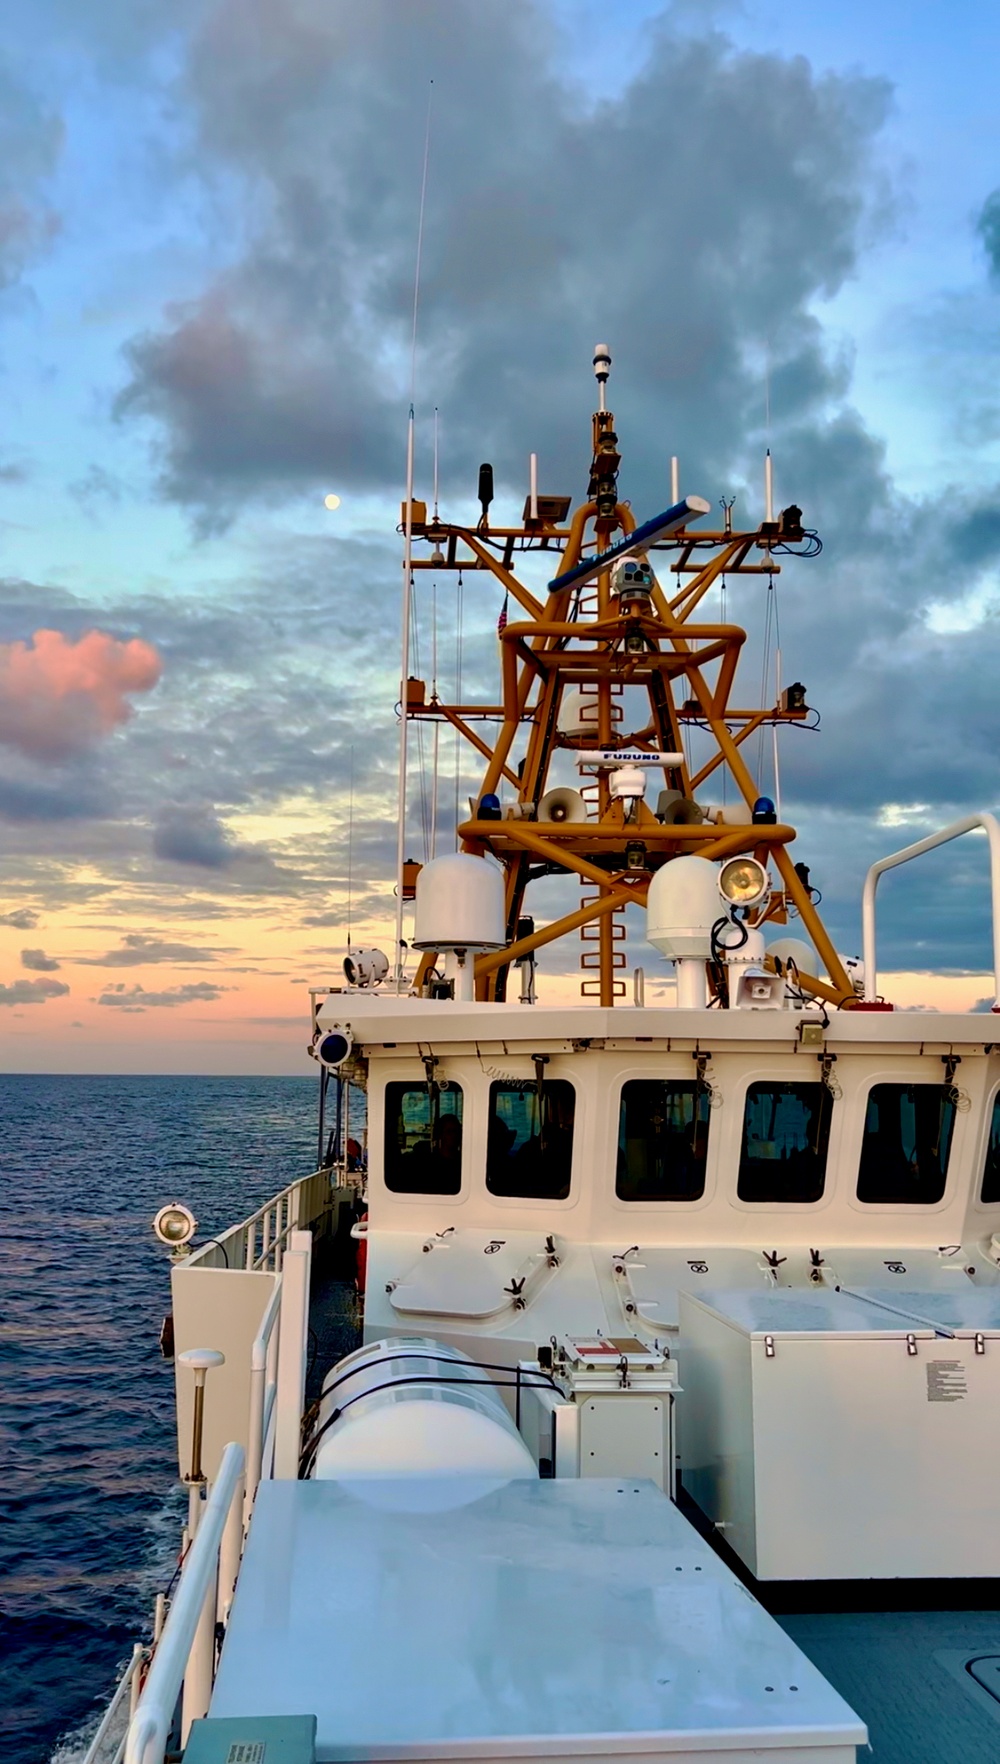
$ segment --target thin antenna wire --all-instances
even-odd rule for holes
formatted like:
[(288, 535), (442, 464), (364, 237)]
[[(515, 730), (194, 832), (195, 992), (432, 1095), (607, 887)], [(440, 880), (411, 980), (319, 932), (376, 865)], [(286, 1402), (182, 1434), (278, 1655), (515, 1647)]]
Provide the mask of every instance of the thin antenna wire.
[(411, 349), (411, 378), (406, 457), (406, 509), (404, 525), (403, 586), (402, 602), (399, 767), (397, 821), (396, 905), (395, 936), (397, 989), (401, 989), (403, 978), (403, 866), (405, 859), (408, 731), (407, 681), (409, 669), (411, 593), (413, 585), (412, 564), (412, 540), (417, 323), (429, 152), (432, 87), (429, 92), (417, 235)]
[(352, 947), (352, 904), (353, 882), (353, 826), (354, 804), (354, 749), (353, 744), (350, 748), (349, 775), (349, 810), (348, 833), (347, 890), (347, 950), (349, 955)]

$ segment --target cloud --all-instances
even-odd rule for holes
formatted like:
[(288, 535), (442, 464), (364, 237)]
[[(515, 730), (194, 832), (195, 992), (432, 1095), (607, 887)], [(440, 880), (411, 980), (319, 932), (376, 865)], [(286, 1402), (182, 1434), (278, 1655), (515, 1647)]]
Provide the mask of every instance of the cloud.
[(236, 858), (235, 842), (214, 811), (203, 807), (167, 806), (153, 832), (153, 851), (157, 857), (173, 862), (213, 870), (227, 869)]
[(58, 230), (58, 217), (45, 201), (44, 189), (57, 164), (63, 142), (62, 121), (31, 92), (4, 62), (0, 62), (0, 289), (10, 286), (20, 277), (31, 260), (49, 244)]
[(81, 965), (90, 965), (123, 968), (169, 962), (196, 964), (215, 962), (218, 953), (230, 953), (155, 937), (139, 933), (129, 933), (124, 936), (120, 947), (108, 951), (102, 956), (76, 958)]
[(53, 972), (59, 970), (62, 964), (56, 959), (46, 955), (45, 950), (38, 948), (26, 948), (21, 950), (21, 964), (27, 969), (38, 972)]
[(985, 200), (976, 221), (976, 230), (985, 253), (991, 278), (1000, 281), (1000, 189), (995, 189)]
[(70, 989), (66, 983), (46, 979), (32, 980), (19, 980), (7, 984), (0, 984), (0, 1006), (18, 1006), (44, 1003), (50, 999), (68, 994)]
[(150, 1008), (169, 1008), (216, 1001), (223, 992), (231, 989), (210, 982), (192, 982), (158, 992), (147, 991), (138, 982), (128, 987), (123, 983), (110, 987), (97, 998), (97, 1004), (130, 1012), (140, 1012)]
[(40, 629), (28, 643), (17, 641), (0, 646), (0, 742), (35, 758), (60, 761), (126, 721), (132, 713), (129, 695), (150, 691), (161, 675), (161, 659), (151, 645), (139, 639), (123, 641), (95, 629), (74, 640), (59, 631)]
[[(888, 85), (856, 74), (815, 76), (804, 59), (736, 51), (717, 30), (690, 36), (664, 16), (649, 34), (645, 65), (598, 104), (557, 76), (550, 13), (532, 0), (483, 0), (473, 9), (438, 0), (403, 9), (392, 0), (276, 0), (251, 36), (236, 0), (217, 0), (192, 38), (184, 79), (207, 174), (232, 179), (251, 218), (241, 253), (192, 300), (166, 310), (162, 326), (132, 338), (119, 414), (151, 418), (163, 494), (216, 525), (249, 500), (279, 500), (314, 488), (395, 489), (398, 480), (423, 121), (413, 95), (435, 77), (435, 106), (420, 308), (421, 371), (442, 411), (442, 468), (473, 502), (470, 460), (493, 457), (502, 481), (521, 484), (528, 436), (562, 489), (586, 472), (579, 437), (594, 337), (619, 339), (614, 398), (630, 411), (629, 495), (653, 487), (653, 466), (636, 469), (635, 433), (656, 434), (660, 476), (665, 434), (684, 436), (687, 468), (729, 477), (762, 413), (763, 355), (771, 354), (773, 403), (783, 423), (814, 417), (843, 398), (849, 369), (827, 346), (813, 307), (850, 277), (884, 207), (873, 146), (890, 102)], [(592, 234), (578, 219), (611, 200), (615, 240), (597, 272)]]
[(10, 926), (22, 930), (29, 930), (34, 928), (39, 919), (38, 913), (28, 908), (18, 908), (5, 913), (0, 913), (0, 925)]

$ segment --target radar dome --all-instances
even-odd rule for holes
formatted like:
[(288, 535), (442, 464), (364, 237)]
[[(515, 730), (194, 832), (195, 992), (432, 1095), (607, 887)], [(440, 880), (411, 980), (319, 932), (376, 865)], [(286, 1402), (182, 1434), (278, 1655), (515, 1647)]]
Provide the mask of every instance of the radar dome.
[(466, 853), (455, 853), (432, 860), (421, 868), (416, 884), (414, 946), (422, 950), (482, 950), (502, 948), (506, 942), (503, 880), (500, 870), (485, 859)]
[(727, 913), (718, 890), (718, 866), (695, 855), (682, 855), (663, 865), (652, 878), (647, 895), (647, 939), (663, 955), (673, 960), (710, 959), (712, 952), (712, 928)]

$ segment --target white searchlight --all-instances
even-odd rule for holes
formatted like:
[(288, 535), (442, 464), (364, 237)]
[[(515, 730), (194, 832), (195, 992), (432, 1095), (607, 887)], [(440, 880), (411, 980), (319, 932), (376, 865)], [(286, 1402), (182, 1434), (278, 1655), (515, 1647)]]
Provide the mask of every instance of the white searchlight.
[(152, 1228), (159, 1241), (175, 1251), (184, 1247), (193, 1237), (197, 1228), (197, 1221), (192, 1211), (182, 1203), (175, 1202), (167, 1204), (159, 1209), (152, 1223)]
[(770, 882), (767, 869), (753, 856), (742, 856), (731, 859), (722, 865), (718, 878), (718, 890), (724, 901), (731, 907), (749, 907), (758, 904), (770, 890)]

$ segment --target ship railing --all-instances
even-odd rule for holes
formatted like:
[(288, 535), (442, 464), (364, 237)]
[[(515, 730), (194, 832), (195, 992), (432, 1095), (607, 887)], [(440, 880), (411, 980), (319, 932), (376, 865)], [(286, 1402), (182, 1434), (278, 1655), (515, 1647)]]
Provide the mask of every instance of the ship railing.
[(881, 875), (969, 832), (981, 830), (986, 832), (989, 844), (991, 893), (994, 979), (994, 1008), (1000, 1007), (1000, 824), (992, 814), (982, 813), (967, 816), (924, 838), (874, 863), (866, 874), (862, 902), (863, 946), (865, 997), (867, 1002), (877, 1002), (876, 937), (876, 888)]
[(258, 1485), (262, 1479), (269, 1479), (273, 1467), (276, 1412), (278, 1351), (280, 1337), (283, 1275), (278, 1275), (251, 1351), (251, 1363), (246, 1488), (244, 1502), (244, 1529), (248, 1526)]
[(162, 1764), (181, 1697), (181, 1745), (186, 1745), (192, 1722), (207, 1715), (214, 1679), (216, 1651), (216, 1624), (227, 1620), (240, 1563), (243, 1539), (244, 1450), (234, 1441), (224, 1451), (217, 1476), (204, 1505), (139, 1699), (129, 1724), (124, 1745), (124, 1764)]
[[(122, 1764), (128, 1736), (128, 1723), (137, 1706), (142, 1685), (142, 1674), (150, 1651), (139, 1643), (135, 1643), (132, 1655), (117, 1685), (113, 1696), (84, 1754), (82, 1764)], [(124, 1723), (124, 1730), (116, 1741), (116, 1734)], [(128, 1709), (127, 1720), (125, 1715), (126, 1705)]]
[(230, 1268), (257, 1272), (280, 1273), (291, 1234), (298, 1229), (309, 1228), (319, 1237), (330, 1224), (334, 1201), (334, 1192), (329, 1169), (319, 1169), (295, 1181), (260, 1207), (254, 1214), (193, 1252), (185, 1261), (185, 1267)]

